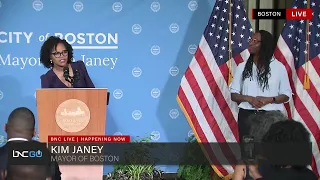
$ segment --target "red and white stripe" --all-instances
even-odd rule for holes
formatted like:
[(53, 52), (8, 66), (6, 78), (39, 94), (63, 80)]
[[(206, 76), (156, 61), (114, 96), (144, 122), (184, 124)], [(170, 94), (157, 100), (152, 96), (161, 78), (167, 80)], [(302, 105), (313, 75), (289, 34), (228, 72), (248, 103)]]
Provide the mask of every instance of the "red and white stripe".
[[(208, 142), (213, 143), (234, 142), (238, 142), (238, 136), (237, 121), (238, 109), (237, 104), (232, 101), (228, 85), (228, 75), (229, 71), (227, 62), (219, 66), (218, 66), (215, 58), (205, 38), (202, 36), (199, 46), (193, 58), (182, 79), (179, 89), (177, 99), (189, 122), (198, 141), (204, 143)], [(228, 162), (225, 155), (227, 153), (233, 153), (235, 156), (234, 148), (230, 149), (221, 148), (210, 146), (212, 147), (205, 147), (204, 151), (209, 161), (214, 164), (213, 168), (220, 177), (228, 176), (234, 172), (234, 166), (221, 164), (216, 162)], [(249, 58), (249, 51), (245, 50), (243, 52), (231, 59), (233, 72), (234, 72), (238, 64)]]
[[(204, 37), (202, 37), (200, 44), (196, 53), (182, 79), (178, 94), (178, 100), (199, 142), (237, 142), (238, 133), (237, 130), (237, 117), (238, 111), (237, 104), (231, 101), (229, 88), (227, 84), (228, 76), (228, 68), (227, 63), (218, 66), (209, 46)], [(294, 94), (293, 99), (287, 106), (287, 112), (289, 116), (305, 125), (310, 132), (313, 143), (312, 149), (313, 151), (313, 160), (312, 169), (319, 177), (320, 171), (320, 117), (319, 113), (320, 101), (320, 55), (308, 62), (308, 72), (310, 79), (310, 90), (304, 90), (303, 85), (305, 70), (305, 65), (295, 70), (294, 63), (294, 59), (292, 53), (281, 36), (280, 36), (275, 53), (276, 58), (285, 65), (290, 80), (290, 84)], [(216, 162), (227, 162), (224, 155), (225, 149), (221, 150), (216, 146), (204, 149), (209, 161), (215, 162), (214, 169), (217, 174), (222, 177), (227, 176), (234, 172), (234, 167), (229, 165), (219, 165)], [(250, 53), (246, 50), (232, 59), (233, 73), (235, 71), (236, 66), (244, 60), (248, 59)]]
[(290, 79), (290, 84), (294, 94), (293, 100), (291, 101), (287, 107), (287, 111), (290, 116), (295, 120), (300, 122), (304, 124), (311, 134), (311, 139), (313, 142), (312, 148), (313, 152), (313, 160), (312, 169), (317, 175), (319, 178), (320, 170), (320, 111), (319, 113), (320, 104), (320, 54), (308, 62), (308, 73), (310, 80), (310, 89), (306, 91), (303, 87), (305, 71), (305, 64), (296, 70), (294, 64), (294, 59), (293, 55), (288, 46), (281, 35), (278, 41), (277, 46), (274, 54), (277, 59), (284, 64), (287, 70), (289, 79)]

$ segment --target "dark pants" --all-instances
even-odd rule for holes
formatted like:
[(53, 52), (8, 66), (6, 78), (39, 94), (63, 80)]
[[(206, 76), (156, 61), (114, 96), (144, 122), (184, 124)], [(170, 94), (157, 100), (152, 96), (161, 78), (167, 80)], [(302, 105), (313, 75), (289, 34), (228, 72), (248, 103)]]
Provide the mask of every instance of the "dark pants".
[(251, 124), (247, 122), (249, 121), (248, 120), (249, 116), (255, 116), (255, 115), (267, 112), (268, 111), (260, 110), (251, 110), (241, 109), (240, 107), (238, 115), (238, 125), (239, 139), (241, 143), (243, 139), (243, 136), (250, 135)]

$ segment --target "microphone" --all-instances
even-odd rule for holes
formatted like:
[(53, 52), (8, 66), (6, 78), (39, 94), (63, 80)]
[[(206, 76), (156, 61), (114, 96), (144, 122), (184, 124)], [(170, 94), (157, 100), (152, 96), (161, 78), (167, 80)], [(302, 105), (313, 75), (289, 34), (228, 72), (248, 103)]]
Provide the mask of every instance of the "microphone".
[(74, 79), (74, 83), (80, 79), (80, 72), (76, 69), (74, 73), (74, 78), (73, 76)]
[(67, 67), (66, 66), (63, 70), (63, 74), (64, 78), (69, 78), (69, 68)]
[(67, 82), (71, 83), (69, 73), (69, 67), (65, 67), (63, 70), (63, 76)]

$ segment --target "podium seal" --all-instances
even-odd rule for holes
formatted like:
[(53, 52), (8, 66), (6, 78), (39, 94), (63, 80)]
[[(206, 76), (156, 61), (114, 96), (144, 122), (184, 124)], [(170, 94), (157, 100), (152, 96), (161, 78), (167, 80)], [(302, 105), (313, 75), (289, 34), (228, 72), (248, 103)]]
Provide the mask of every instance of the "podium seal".
[(57, 125), (63, 130), (67, 132), (73, 133), (78, 132), (84, 129), (88, 124), (90, 120), (90, 111), (87, 105), (83, 102), (79, 100), (75, 99), (70, 99), (61, 103), (57, 108), (55, 116)]

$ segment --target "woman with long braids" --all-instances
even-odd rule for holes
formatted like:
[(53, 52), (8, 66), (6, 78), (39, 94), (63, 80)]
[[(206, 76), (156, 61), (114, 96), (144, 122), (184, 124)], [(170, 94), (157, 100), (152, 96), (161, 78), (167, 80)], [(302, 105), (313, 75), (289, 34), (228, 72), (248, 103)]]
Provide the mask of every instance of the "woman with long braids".
[(244, 135), (249, 135), (250, 125), (247, 120), (250, 115), (254, 115), (268, 111), (285, 111), (284, 103), (288, 102), (292, 96), (292, 92), (286, 70), (283, 64), (274, 58), (273, 56), (275, 45), (274, 37), (268, 32), (264, 30), (260, 30), (253, 35), (250, 40), (249, 47), (250, 56), (248, 60), (239, 64), (234, 75), (230, 88), (231, 92), (231, 99), (239, 104), (238, 127), (240, 142), (242, 142)]

